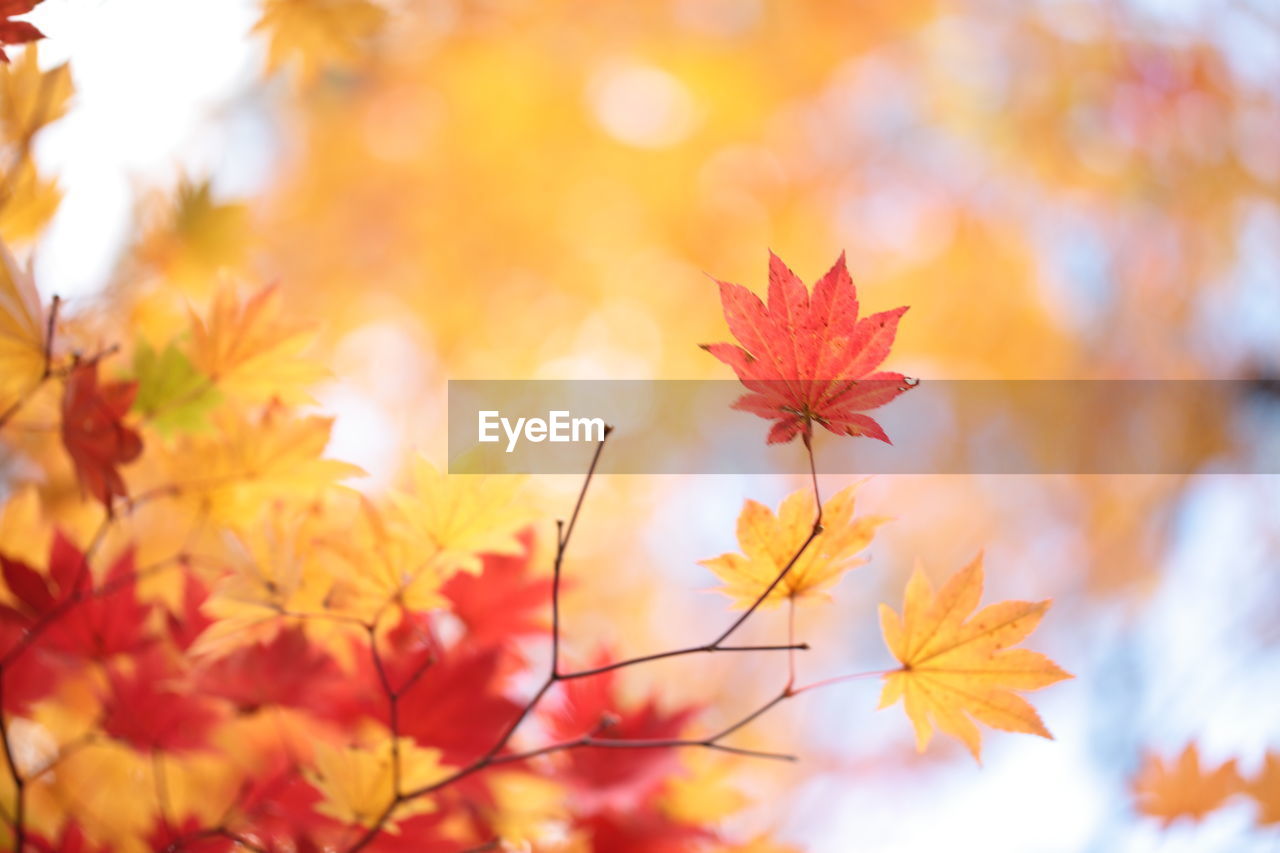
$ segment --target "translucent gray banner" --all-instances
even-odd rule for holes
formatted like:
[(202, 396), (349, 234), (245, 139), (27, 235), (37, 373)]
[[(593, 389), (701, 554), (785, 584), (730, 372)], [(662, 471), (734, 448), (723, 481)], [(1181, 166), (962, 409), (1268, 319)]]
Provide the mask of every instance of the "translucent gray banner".
[[(1280, 473), (1280, 395), (1267, 383), (1244, 380), (990, 381), (926, 380), (900, 394), (879, 394), (872, 382), (853, 390), (862, 400), (895, 399), (864, 413), (875, 418), (893, 443), (834, 435), (815, 424), (814, 443), (818, 472), (848, 474), (1090, 474)], [(449, 469), (451, 473), (567, 474), (585, 472), (605, 423), (613, 428), (599, 471), (620, 474), (755, 474), (808, 472), (808, 459), (800, 442), (766, 445), (771, 421), (732, 407), (748, 390), (736, 381), (622, 380), (573, 381), (449, 381)], [(754, 390), (784, 401), (796, 388), (764, 383)]]

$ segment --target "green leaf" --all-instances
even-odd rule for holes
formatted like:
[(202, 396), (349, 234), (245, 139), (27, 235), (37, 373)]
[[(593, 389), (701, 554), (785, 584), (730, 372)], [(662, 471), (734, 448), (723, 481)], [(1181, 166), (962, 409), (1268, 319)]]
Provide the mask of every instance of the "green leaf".
[(138, 389), (133, 409), (145, 418), (163, 435), (179, 432), (202, 432), (209, 427), (207, 416), (221, 402), (222, 396), (211, 379), (198, 371), (187, 357), (171, 342), (159, 353), (144, 341), (137, 349), (134, 360)]

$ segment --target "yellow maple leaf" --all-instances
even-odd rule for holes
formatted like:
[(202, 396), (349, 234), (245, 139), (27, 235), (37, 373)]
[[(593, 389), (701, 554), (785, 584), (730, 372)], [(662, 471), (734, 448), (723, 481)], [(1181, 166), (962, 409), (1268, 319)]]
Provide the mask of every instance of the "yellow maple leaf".
[(1211, 770), (1201, 768), (1197, 745), (1189, 743), (1175, 762), (1167, 765), (1159, 756), (1148, 756), (1133, 784), (1137, 807), (1143, 813), (1161, 819), (1165, 826), (1182, 817), (1197, 821), (1220, 806), (1229, 798), (1240, 792), (1242, 784), (1234, 758)]
[[(334, 746), (321, 742), (316, 745), (312, 766), (304, 771), (307, 779), (322, 795), (323, 799), (316, 807), (317, 811), (344, 823), (370, 827), (376, 820), (396, 794), (391, 739), (385, 739), (374, 747)], [(398, 742), (400, 769), (400, 790), (409, 790), (430, 784), (446, 775), (447, 767), (439, 762), (440, 751), (419, 747), (411, 738), (399, 738)], [(396, 821), (412, 815), (434, 811), (435, 805), (429, 797), (417, 797), (403, 804), (386, 824), (385, 831), (396, 833)]]
[(412, 490), (392, 492), (391, 499), (397, 526), (421, 557), (436, 559), (443, 569), (477, 574), (482, 570), (481, 554), (520, 554), (522, 547), (516, 535), (533, 521), (535, 515), (519, 493), (523, 482), (520, 478), (470, 475), (451, 476), (440, 471), (420, 454), (414, 461), (411, 470)]
[(1262, 825), (1280, 824), (1280, 753), (1268, 751), (1265, 757), (1264, 764), (1258, 775), (1247, 782), (1245, 792), (1259, 804), (1258, 823)]
[[(699, 562), (719, 576), (726, 584), (720, 589), (733, 598), (736, 606), (749, 607), (779, 574), (794, 556), (811, 532), (816, 512), (811, 491), (801, 489), (784, 499), (776, 516), (770, 508), (753, 500), (747, 500), (738, 518), (737, 535), (742, 554), (727, 554)], [(874, 516), (854, 518), (856, 483), (839, 492), (823, 504), (823, 529), (761, 605), (775, 605), (787, 599), (818, 596), (835, 583), (843, 573), (867, 561), (855, 555), (869, 545), (877, 528), (887, 518)]]
[(140, 262), (157, 270), (167, 283), (176, 285), (191, 293), (203, 293), (219, 269), (240, 267), (246, 256), (251, 236), (248, 206), (242, 203), (217, 201), (209, 182), (184, 180), (179, 183), (175, 196), (147, 231), (136, 250)]
[(46, 330), (45, 314), (32, 278), (29, 271), (21, 269), (4, 244), (0, 241), (0, 414), (30, 390), (41, 380), (45, 365), (44, 353)]
[(31, 157), (23, 157), (13, 169), (0, 177), (0, 235), (6, 240), (16, 243), (26, 243), (37, 237), (56, 212), (62, 198), (62, 193), (56, 180), (41, 178)]
[(37, 131), (65, 114), (74, 89), (69, 67), (66, 62), (46, 70), (40, 70), (38, 45), (33, 43), (24, 48), (20, 58), (9, 64), (0, 64), (0, 132), (7, 143), (20, 146), (28, 144)]
[(968, 619), (979, 603), (984, 582), (981, 554), (949, 580), (937, 595), (919, 565), (907, 585), (902, 616), (882, 603), (880, 613), (883, 634), (889, 650), (902, 664), (901, 668), (886, 674), (879, 708), (887, 707), (902, 699), (915, 729), (918, 750), (923, 751), (932, 737), (933, 725), (964, 742), (976, 759), (980, 758), (980, 733), (970, 716), (996, 729), (1034, 734), (1053, 739), (1034, 708), (1012, 690), (1036, 690), (1071, 676), (1044, 655), (1024, 649), (1008, 649), (1026, 637), (1039, 622), (1051, 602), (1008, 601), (987, 606)]
[(340, 530), (336, 528), (318, 541), (318, 554), (337, 584), (329, 599), (330, 605), (348, 615), (367, 620), (372, 619), (390, 602), (397, 601), (407, 609), (417, 611), (435, 609), (446, 603), (439, 590), (454, 569), (441, 560), (439, 553), (424, 551), (388, 525), (382, 512), (366, 497), (347, 495), (336, 510), (345, 520)]
[(689, 824), (708, 824), (725, 819), (745, 807), (750, 800), (739, 788), (733, 785), (740, 768), (736, 763), (723, 757), (700, 751), (686, 754), (683, 761), (688, 771), (687, 775), (674, 775), (665, 782), (659, 801), (660, 810), (677, 822)]
[(564, 840), (570, 825), (571, 814), (567, 805), (568, 795), (563, 782), (524, 772), (492, 773), (488, 778), (493, 804), (491, 811), (485, 817), (492, 822), (494, 833), (511, 849), (543, 850), (548, 848), (548, 842), (560, 841), (563, 846), (550, 845), (552, 850), (571, 852)]
[[(299, 415), (273, 404), (254, 414), (223, 408), (211, 417), (212, 429), (209, 433), (189, 434), (168, 445), (156, 445), (152, 455), (158, 458), (161, 479), (142, 491), (169, 490), (180, 501), (216, 523), (251, 523), (269, 502), (285, 498), (316, 500), (342, 479), (365, 474), (362, 469), (352, 464), (322, 457), (329, 439), (333, 418)], [(190, 459), (200, 459), (199, 470), (191, 471)]]
[(368, 0), (265, 0), (261, 17), (253, 31), (266, 34), (269, 41), (267, 61), (268, 69), (272, 71), (296, 60), (303, 80), (310, 80), (326, 66), (349, 67), (361, 57), (363, 43), (376, 33), (385, 19), (385, 10)]
[(293, 511), (281, 505), (272, 506), (264, 521), (227, 537), (226, 574), (217, 582), (203, 610), (215, 620), (201, 635), (195, 647), (196, 654), (219, 654), (239, 645), (272, 640), (282, 625), (281, 616), (318, 613), (324, 610), (331, 580), (314, 559), (313, 542), (323, 521), (315, 513)]
[(192, 314), (192, 361), (196, 368), (211, 379), (219, 390), (229, 396), (258, 402), (276, 399), (288, 404), (313, 402), (304, 389), (329, 374), (322, 366), (302, 355), (314, 336), (314, 327), (288, 319), (278, 286), (267, 286), (242, 301), (229, 283), (224, 283), (215, 296), (207, 319)]

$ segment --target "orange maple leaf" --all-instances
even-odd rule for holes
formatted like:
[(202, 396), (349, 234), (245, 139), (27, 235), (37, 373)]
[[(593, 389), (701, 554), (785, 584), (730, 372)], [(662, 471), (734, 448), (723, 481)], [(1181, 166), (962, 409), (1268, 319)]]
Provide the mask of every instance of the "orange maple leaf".
[(1258, 823), (1262, 825), (1280, 824), (1280, 753), (1269, 751), (1265, 757), (1264, 765), (1257, 775), (1246, 784), (1245, 792), (1257, 801), (1259, 808)]
[(1028, 635), (1039, 622), (1051, 602), (1008, 601), (987, 606), (969, 618), (979, 603), (984, 583), (981, 554), (952, 577), (937, 594), (918, 565), (908, 584), (901, 617), (885, 604), (879, 607), (884, 638), (890, 650), (903, 666), (887, 674), (879, 707), (885, 708), (902, 698), (915, 729), (918, 749), (923, 751), (932, 736), (933, 725), (964, 742), (976, 759), (980, 759), (980, 734), (970, 717), (997, 729), (1035, 734), (1052, 739), (1033, 706), (1011, 691), (1039, 689), (1072, 676), (1042, 654), (1024, 649), (1008, 649)]
[(1234, 758), (1211, 770), (1201, 768), (1197, 745), (1189, 743), (1175, 762), (1167, 765), (1159, 756), (1148, 756), (1133, 785), (1138, 811), (1161, 819), (1165, 827), (1183, 816), (1196, 822), (1220, 806), (1228, 799), (1241, 791), (1242, 783)]
[(831, 269), (814, 286), (812, 296), (796, 275), (771, 251), (767, 307), (754, 293), (739, 285), (718, 281), (725, 319), (740, 346), (723, 342), (702, 347), (733, 369), (745, 386), (753, 392), (738, 399), (732, 407), (776, 422), (767, 436), (770, 444), (790, 441), (800, 434), (808, 443), (814, 422), (839, 435), (868, 436), (891, 443), (878, 422), (863, 412), (886, 404), (915, 383), (899, 373), (874, 372), (889, 354), (905, 306), (858, 319), (857, 292), (847, 269), (843, 252)]
[(61, 432), (63, 443), (71, 458), (82, 487), (109, 509), (115, 496), (127, 496), (127, 488), (116, 466), (130, 463), (142, 453), (142, 441), (137, 432), (123, 424), (122, 420), (132, 404), (137, 390), (137, 382), (113, 382), (98, 384), (97, 361), (77, 364), (69, 373), (63, 398)]

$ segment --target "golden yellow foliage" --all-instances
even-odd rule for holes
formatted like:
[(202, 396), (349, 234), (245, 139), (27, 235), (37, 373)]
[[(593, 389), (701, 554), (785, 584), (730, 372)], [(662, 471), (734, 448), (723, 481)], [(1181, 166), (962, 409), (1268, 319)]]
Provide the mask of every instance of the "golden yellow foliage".
[[(747, 500), (738, 518), (737, 535), (742, 554), (726, 554), (699, 562), (726, 582), (721, 589), (733, 599), (735, 606), (747, 608), (756, 600), (794, 557), (812, 530), (816, 510), (811, 490), (798, 490), (784, 499), (776, 516), (770, 508), (753, 500)], [(823, 503), (822, 531), (795, 562), (786, 576), (769, 594), (761, 606), (774, 606), (786, 600), (820, 596), (848, 570), (867, 561), (855, 556), (869, 545), (877, 528), (888, 519), (877, 516), (854, 517), (856, 484), (843, 489)]]
[(25, 394), (39, 381), (43, 371), (46, 328), (45, 312), (29, 271), (21, 268), (5, 246), (0, 241), (0, 414)]
[(479, 553), (516, 554), (522, 550), (516, 534), (530, 524), (536, 516), (521, 493), (522, 479), (514, 477), (447, 476), (420, 454), (412, 463), (410, 491), (393, 491), (390, 501), (395, 513), (394, 522), (421, 559), (432, 558), (447, 570), (479, 573), (481, 566)]
[(231, 283), (225, 283), (215, 295), (208, 318), (192, 315), (192, 363), (226, 395), (259, 402), (276, 399), (287, 404), (312, 402), (305, 388), (327, 375), (327, 371), (316, 362), (302, 355), (314, 336), (314, 327), (293, 320), (286, 313), (278, 288), (271, 286), (257, 291), (246, 299), (239, 299)]
[(37, 44), (30, 44), (18, 60), (8, 64), (0, 65), (0, 132), (7, 143), (25, 146), (40, 129), (65, 115), (74, 89), (69, 66), (66, 62), (44, 71), (39, 68), (39, 50)]
[(984, 585), (981, 555), (954, 575), (937, 594), (918, 565), (908, 584), (901, 617), (885, 604), (879, 608), (885, 643), (903, 667), (886, 674), (879, 707), (884, 708), (902, 699), (915, 729), (918, 750), (923, 751), (931, 739), (933, 725), (964, 742), (976, 760), (980, 758), (981, 736), (970, 716), (994, 728), (1052, 738), (1035, 709), (1012, 690), (1036, 690), (1071, 676), (1042, 654), (1023, 649), (1009, 649), (1033, 631), (1051, 602), (1011, 601), (990, 605), (975, 614)]
[[(338, 746), (322, 743), (316, 745), (312, 766), (305, 771), (308, 779), (325, 797), (316, 810), (341, 822), (363, 826), (373, 825), (396, 794), (391, 740), (387, 739), (372, 747)], [(445, 776), (448, 769), (439, 762), (439, 751), (419, 747), (411, 738), (402, 738), (397, 741), (402, 789), (408, 790), (432, 783)], [(386, 827), (386, 831), (395, 833), (397, 820), (413, 815), (434, 811), (435, 805), (429, 797), (419, 797), (400, 807)]]
[(295, 61), (304, 80), (309, 79), (328, 66), (347, 67), (360, 58), (362, 44), (378, 30), (386, 16), (383, 9), (368, 0), (264, 0), (262, 16), (255, 27), (255, 32), (265, 33), (269, 40), (267, 63), (270, 71)]

